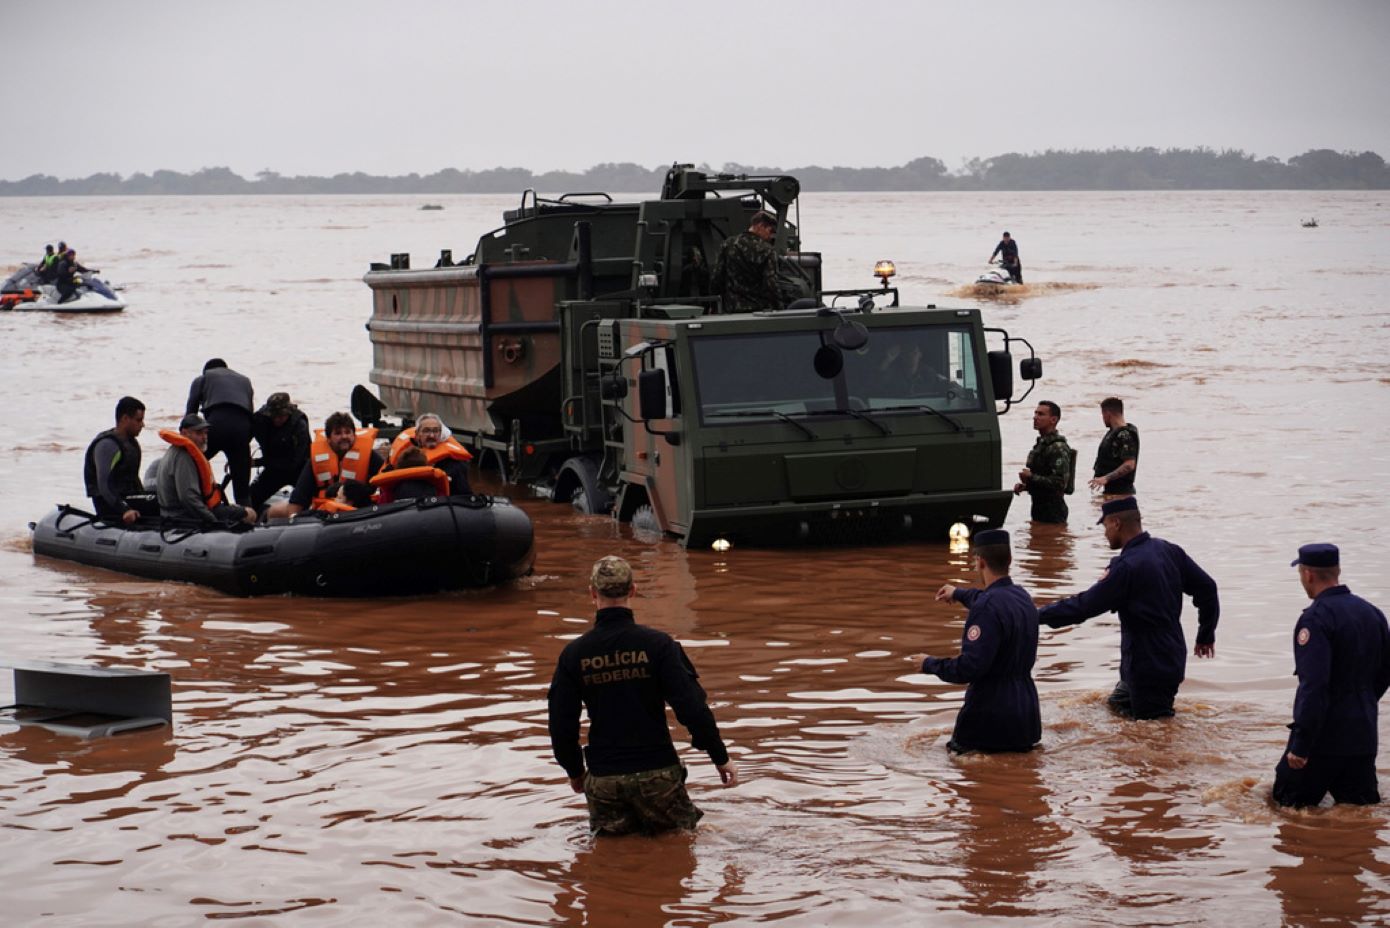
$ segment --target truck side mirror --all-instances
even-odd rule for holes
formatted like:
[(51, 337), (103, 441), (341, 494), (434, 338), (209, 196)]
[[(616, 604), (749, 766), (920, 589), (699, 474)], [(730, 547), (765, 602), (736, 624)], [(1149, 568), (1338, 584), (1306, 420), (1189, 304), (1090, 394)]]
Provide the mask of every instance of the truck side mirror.
[(1034, 380), (1041, 379), (1042, 375), (1042, 362), (1040, 358), (1035, 357), (1022, 360), (1020, 363), (1020, 377), (1025, 380)]
[(639, 414), (643, 420), (658, 420), (667, 418), (667, 403), (666, 372), (660, 368), (640, 371), (638, 375), (638, 388)]
[(816, 372), (823, 379), (832, 380), (839, 374), (843, 367), (843, 353), (837, 347), (829, 345), (822, 345), (815, 353), (813, 357), (813, 365)]
[(988, 351), (989, 371), (996, 399), (1004, 400), (1013, 396), (1012, 358), (1011, 353), (1006, 350)]

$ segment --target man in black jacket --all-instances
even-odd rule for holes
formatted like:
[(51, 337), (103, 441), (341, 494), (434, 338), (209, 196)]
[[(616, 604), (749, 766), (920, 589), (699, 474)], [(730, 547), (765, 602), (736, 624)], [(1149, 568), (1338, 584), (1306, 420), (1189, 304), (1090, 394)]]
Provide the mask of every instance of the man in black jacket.
[(1014, 283), (1023, 284), (1021, 265), (1017, 244), (1008, 231), (1003, 231), (1001, 240), (996, 246), (990, 257), (990, 263), (994, 262), (996, 256), (1000, 258), (1001, 265), (1009, 274)]
[(222, 358), (212, 358), (206, 362), (202, 374), (192, 381), (185, 410), (186, 416), (201, 412), (210, 425), (206, 455), (210, 459), (220, 452), (224, 454), (231, 477), (233, 493), (237, 503), (245, 504), (249, 497), (250, 473), (250, 444), (251, 440), (254, 392), (250, 378), (229, 368)]
[[(565, 770), (572, 790), (586, 795), (593, 834), (653, 833), (695, 826), (703, 813), (692, 804), (684, 786), (687, 771), (680, 763), (666, 722), (665, 705), (670, 704), (679, 722), (691, 732), (693, 746), (708, 753), (726, 787), (736, 786), (738, 779), (693, 666), (680, 645), (663, 632), (637, 624), (628, 603), (635, 588), (629, 564), (613, 556), (600, 559), (592, 568), (589, 593), (598, 610), (593, 629), (564, 647), (549, 689), (549, 727), (554, 756)], [(581, 705), (587, 707), (590, 722), (588, 746), (581, 751), (579, 739)]]
[(309, 460), (310, 434), (307, 416), (293, 404), (289, 395), (283, 391), (271, 395), (264, 406), (255, 413), (252, 422), (252, 432), (261, 452), (261, 472), (250, 486), (250, 505), (258, 511), (276, 491), (295, 482)]

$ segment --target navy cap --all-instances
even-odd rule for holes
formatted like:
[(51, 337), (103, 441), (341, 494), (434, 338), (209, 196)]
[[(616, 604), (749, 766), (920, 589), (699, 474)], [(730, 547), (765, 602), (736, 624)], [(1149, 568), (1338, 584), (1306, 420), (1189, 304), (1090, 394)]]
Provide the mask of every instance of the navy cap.
[(1299, 549), (1298, 558), (1291, 562), (1291, 566), (1305, 566), (1318, 568), (1339, 567), (1339, 550), (1336, 545), (1324, 543), (1302, 545)]
[(1105, 518), (1122, 512), (1139, 510), (1137, 498), (1133, 496), (1128, 496), (1107, 501), (1102, 506), (1101, 515), (1096, 524), (1103, 524)]
[(972, 543), (976, 548), (988, 546), (1007, 546), (1011, 543), (1008, 531), (1001, 529), (990, 529), (977, 532), (973, 537)]

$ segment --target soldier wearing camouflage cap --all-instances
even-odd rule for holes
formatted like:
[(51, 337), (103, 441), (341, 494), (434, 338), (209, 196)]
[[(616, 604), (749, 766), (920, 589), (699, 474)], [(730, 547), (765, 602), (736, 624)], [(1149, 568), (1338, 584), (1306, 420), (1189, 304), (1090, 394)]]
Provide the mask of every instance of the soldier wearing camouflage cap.
[[(679, 644), (665, 633), (636, 623), (628, 602), (635, 589), (630, 565), (620, 557), (608, 556), (593, 564), (588, 592), (597, 609), (594, 628), (563, 648), (548, 692), (549, 728), (554, 756), (567, 773), (572, 790), (585, 794), (593, 834), (657, 833), (680, 828), (693, 829), (703, 813), (693, 805), (685, 789), (686, 770), (680, 763), (666, 722), (665, 705), (670, 704), (679, 722), (691, 732), (693, 746), (708, 753), (726, 787), (737, 785), (737, 777), (694, 667)], [(588, 707), (590, 743), (580, 751), (580, 707)]]
[(289, 393), (277, 392), (270, 395), (269, 399), (253, 416), (252, 433), (260, 449), (261, 472), (250, 487), (250, 500), (253, 507), (259, 509), (280, 489), (295, 482), (308, 462), (311, 440), (307, 416), (292, 401)]

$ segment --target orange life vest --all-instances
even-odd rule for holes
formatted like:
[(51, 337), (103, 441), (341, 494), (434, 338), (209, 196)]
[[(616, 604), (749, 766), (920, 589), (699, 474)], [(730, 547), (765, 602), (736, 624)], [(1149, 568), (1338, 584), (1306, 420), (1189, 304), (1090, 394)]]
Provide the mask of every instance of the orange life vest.
[(380, 490), (383, 502), (391, 502), (394, 498), (392, 488), (403, 481), (414, 479), (428, 480), (433, 483), (437, 496), (446, 497), (450, 495), (450, 480), (444, 472), (434, 467), (425, 466), (396, 469), (379, 473), (370, 480), (370, 484)]
[(222, 491), (214, 479), (211, 466), (201, 449), (190, 439), (179, 432), (161, 428), (158, 433), (160, 437), (175, 448), (181, 448), (187, 452), (194, 462), (198, 473), (203, 500), (210, 509), (225, 501)]
[(333, 498), (319, 496), (311, 500), (310, 509), (334, 513), (349, 512), (356, 511), (356, 507), (340, 502)]
[(341, 459), (329, 445), (328, 438), (321, 429), (315, 430), (310, 451), (310, 462), (316, 484), (321, 492), (341, 480), (356, 480), (365, 484), (377, 431), (374, 427), (357, 430), (353, 445)]
[[(443, 460), (451, 458), (465, 462), (472, 460), (472, 454), (450, 435), (432, 449), (424, 449), (429, 465), (437, 465)], [(416, 430), (413, 426), (402, 431), (393, 442), (389, 451), (388, 462), (394, 466), (403, 452), (415, 443)]]

